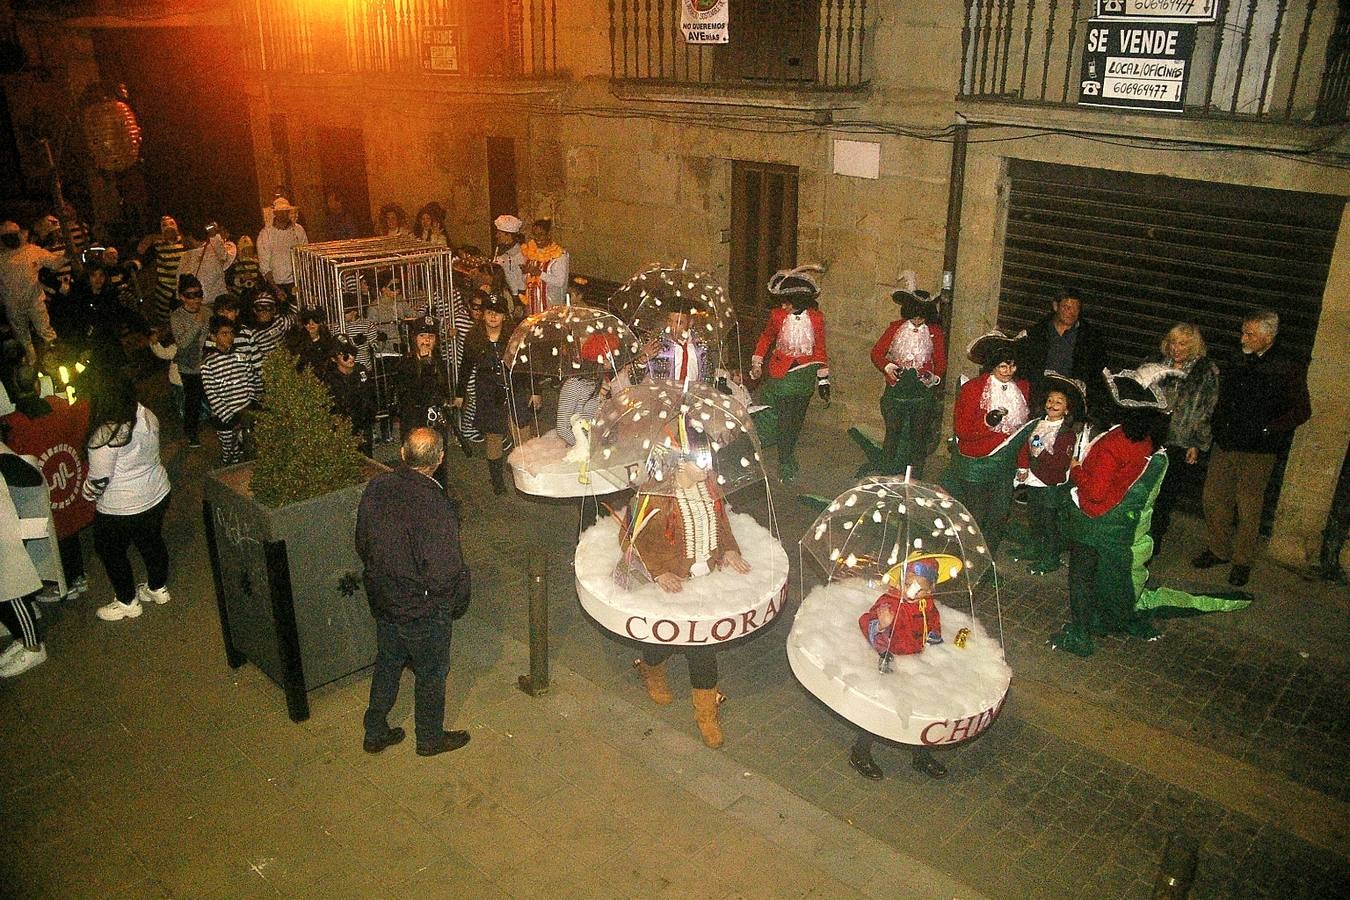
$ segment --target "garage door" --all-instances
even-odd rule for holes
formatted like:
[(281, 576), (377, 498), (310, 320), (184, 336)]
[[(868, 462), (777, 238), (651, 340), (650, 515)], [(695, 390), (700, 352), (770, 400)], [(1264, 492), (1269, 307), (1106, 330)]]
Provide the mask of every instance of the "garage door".
[(1083, 316), (1105, 330), (1111, 367), (1131, 365), (1157, 352), (1160, 336), (1174, 323), (1187, 320), (1199, 325), (1214, 357), (1222, 364), (1236, 352), (1241, 315), (1254, 308), (1269, 307), (1281, 315), (1281, 341), (1306, 360), (1310, 357), (1331, 256), (1345, 198), (1012, 160), (1010, 164), (1011, 187), (999, 309), (1000, 327), (1017, 331), (1046, 316), (1050, 296), (1063, 285), (1078, 285), (1089, 295)]

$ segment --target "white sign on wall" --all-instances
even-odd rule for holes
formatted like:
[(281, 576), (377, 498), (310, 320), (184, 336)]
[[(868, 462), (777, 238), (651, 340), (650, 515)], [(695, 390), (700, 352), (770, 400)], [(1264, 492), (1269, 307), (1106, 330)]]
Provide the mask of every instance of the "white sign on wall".
[(841, 139), (835, 139), (833, 143), (834, 152), (833, 169), (834, 174), (860, 178), (879, 179), (881, 143)]
[(1218, 0), (1096, 0), (1096, 18), (1102, 20), (1126, 21), (1149, 20), (1156, 22), (1209, 23), (1216, 21)]
[(681, 8), (681, 27), (685, 42), (689, 44), (724, 44), (729, 42), (728, 21), (729, 0), (680, 0)]

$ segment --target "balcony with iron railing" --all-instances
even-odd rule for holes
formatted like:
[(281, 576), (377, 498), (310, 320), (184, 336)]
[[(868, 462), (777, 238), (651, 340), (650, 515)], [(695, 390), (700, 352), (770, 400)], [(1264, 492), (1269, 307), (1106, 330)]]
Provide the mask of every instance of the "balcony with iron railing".
[(235, 5), (236, 26), (245, 37), (245, 63), (252, 72), (299, 74), (444, 74), (486, 79), (551, 79), (559, 76), (556, 0), (328, 0), (318, 3), (301, 0), (241, 0)]
[(849, 93), (867, 87), (870, 77), (867, 54), (871, 35), (868, 0), (735, 0), (729, 5), (728, 44), (686, 44), (680, 25), (680, 0), (609, 0), (609, 23), (611, 79), (632, 89), (644, 86), (698, 87), (731, 90), (763, 88), (778, 91)]
[[(1313, 0), (1219, 0), (1215, 22), (1198, 26), (1182, 116), (1232, 121), (1322, 125), (1346, 122), (1350, 82), (1350, 3)], [(962, 42), (962, 76), (958, 99), (1047, 107), (1076, 106), (1081, 88), (1080, 69), (1088, 25), (1095, 3), (1087, 0), (966, 0)]]

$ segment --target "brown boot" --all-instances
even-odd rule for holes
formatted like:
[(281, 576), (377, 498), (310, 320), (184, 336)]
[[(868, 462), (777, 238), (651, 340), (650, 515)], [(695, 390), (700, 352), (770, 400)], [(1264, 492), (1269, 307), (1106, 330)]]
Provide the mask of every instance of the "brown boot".
[(719, 720), (718, 707), (722, 697), (717, 689), (696, 689), (691, 690), (696, 722), (705, 745), (714, 749), (721, 747), (724, 739)]
[(672, 702), (673, 697), (668, 687), (666, 677), (666, 666), (664, 662), (654, 666), (647, 665), (641, 658), (634, 660), (633, 664), (651, 700), (659, 705), (667, 705)]

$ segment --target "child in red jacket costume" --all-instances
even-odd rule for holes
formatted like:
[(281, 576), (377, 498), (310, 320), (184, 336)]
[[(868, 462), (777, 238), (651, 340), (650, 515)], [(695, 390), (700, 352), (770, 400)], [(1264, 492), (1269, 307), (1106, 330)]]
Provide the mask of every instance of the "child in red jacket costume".
[(943, 331), (937, 321), (937, 303), (924, 291), (896, 290), (891, 297), (900, 307), (901, 317), (890, 324), (872, 348), (870, 356), (875, 367), (883, 373), (886, 385), (879, 403), (886, 431), (881, 458), (881, 474), (900, 474), (912, 467), (914, 477), (922, 478), (931, 427), (938, 414), (937, 388), (946, 372), (946, 349)]
[(751, 366), (751, 377), (756, 380), (767, 372), (768, 378), (761, 387), (757, 401), (767, 407), (755, 415), (756, 426), (763, 444), (775, 443), (778, 449), (780, 479), (785, 483), (793, 481), (799, 472), (795, 451), (813, 388), (828, 406), (830, 399), (830, 383), (824, 318), (816, 301), (821, 291), (813, 273), (820, 271), (820, 266), (802, 266), (777, 272), (768, 283), (768, 292), (782, 302), (774, 309), (756, 345)]

